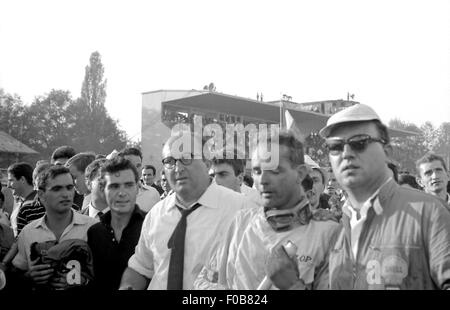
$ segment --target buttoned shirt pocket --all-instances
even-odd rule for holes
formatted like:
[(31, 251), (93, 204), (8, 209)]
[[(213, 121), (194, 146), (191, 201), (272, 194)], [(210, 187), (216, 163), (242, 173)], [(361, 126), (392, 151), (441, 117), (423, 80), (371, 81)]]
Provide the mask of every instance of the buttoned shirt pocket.
[(330, 289), (335, 290), (339, 289), (340, 290), (344, 289), (345, 290), (352, 289), (354, 276), (353, 269), (353, 263), (351, 259), (350, 254), (345, 248), (342, 243), (340, 246), (336, 247), (330, 251), (329, 262), (329, 269)]

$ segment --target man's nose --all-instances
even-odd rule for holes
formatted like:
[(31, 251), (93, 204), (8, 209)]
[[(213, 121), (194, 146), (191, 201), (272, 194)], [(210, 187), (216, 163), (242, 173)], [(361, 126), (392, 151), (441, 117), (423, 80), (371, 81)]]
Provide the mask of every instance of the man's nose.
[(344, 144), (343, 150), (342, 153), (342, 157), (345, 158), (350, 158), (354, 157), (355, 153), (353, 149), (351, 148), (349, 144)]

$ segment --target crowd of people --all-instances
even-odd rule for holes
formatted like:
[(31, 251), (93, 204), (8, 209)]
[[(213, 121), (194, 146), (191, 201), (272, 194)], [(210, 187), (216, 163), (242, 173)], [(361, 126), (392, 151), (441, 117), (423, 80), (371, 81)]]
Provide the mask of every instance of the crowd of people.
[[(322, 167), (304, 152), (304, 146), (293, 133), (282, 131), (270, 141), (278, 144), (275, 165), (269, 158), (268, 150), (260, 141), (250, 157), (251, 175), (246, 174), (247, 160), (235, 152), (218, 151), (212, 159), (192, 151), (180, 152), (178, 146), (183, 132), (171, 135), (162, 148), (162, 170), (158, 176), (154, 165), (143, 164), (141, 150), (131, 147), (105, 155), (83, 152), (77, 153), (69, 145), (56, 148), (49, 161), (39, 160), (34, 167), (24, 161), (8, 167), (8, 184), (0, 192), (0, 289), (9, 291), (20, 290), (182, 290), (199, 289), (242, 290), (295, 289), (450, 289), (450, 196), (448, 192), (449, 177), (446, 163), (440, 155), (429, 153), (417, 159), (417, 176), (399, 172), (389, 159), (391, 149), (388, 131), (372, 107), (359, 103), (332, 115), (319, 134), (325, 139), (330, 167)], [(202, 137), (189, 133), (191, 145), (203, 145)]]

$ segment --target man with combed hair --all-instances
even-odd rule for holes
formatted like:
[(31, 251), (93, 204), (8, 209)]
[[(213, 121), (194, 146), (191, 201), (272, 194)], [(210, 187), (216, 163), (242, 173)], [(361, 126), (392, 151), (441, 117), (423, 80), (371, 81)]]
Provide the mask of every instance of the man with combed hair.
[(134, 252), (135, 247), (139, 239), (141, 229), (145, 214), (135, 203), (138, 190), (138, 172), (133, 164), (129, 161), (121, 157), (117, 157), (110, 161), (106, 161), (101, 167), (101, 184), (109, 209), (100, 219), (100, 223), (94, 224), (88, 231), (88, 242), (93, 254), (94, 268), (95, 277), (93, 281), (94, 289), (105, 291), (117, 290), (119, 288), (121, 277), (127, 265), (128, 260)]
[(38, 191), (34, 190), (32, 177), (33, 171), (33, 167), (27, 163), (22, 162), (20, 163), (16, 163), (12, 165), (8, 168), (8, 186), (12, 191), (14, 196), (18, 197), (18, 203), (16, 204), (10, 217), (12, 227), (16, 236), (18, 235), (17, 228), (17, 216), (24, 203), (29, 201), (33, 201)]
[[(55, 149), (51, 156), (50, 161), (51, 165), (65, 165), (66, 162), (71, 158), (77, 154), (74, 148), (71, 146), (64, 145), (59, 147)], [(77, 210), (81, 210), (82, 205), (83, 205), (84, 196), (75, 192), (74, 201), (74, 203), (77, 208)]]
[(344, 229), (339, 235), (330, 256), (330, 289), (405, 289), (421, 290), (428, 289), (450, 289), (450, 214), (441, 201), (431, 195), (399, 186), (393, 179), (388, 167), (388, 156), (391, 152), (388, 130), (372, 108), (363, 104), (356, 104), (337, 113), (330, 117), (326, 126), (318, 133), (325, 138), (331, 165), (337, 179), (347, 195), (343, 210), (342, 222)]
[(90, 195), (90, 201), (88, 205), (81, 213), (89, 216), (93, 218), (100, 219), (109, 209), (104, 192), (104, 189), (101, 183), (102, 178), (101, 171), (102, 166), (109, 160), (101, 158), (95, 160), (86, 167), (85, 174), (85, 179), (86, 185), (91, 194)]
[[(279, 289), (328, 289), (328, 260), (334, 236), (340, 228), (339, 224), (333, 221), (318, 221), (314, 218), (302, 186), (302, 181), (307, 175), (309, 168), (304, 164), (303, 145), (291, 133), (280, 133), (278, 140), (279, 162), (272, 164), (267, 155), (267, 149), (259, 143), (252, 157), (252, 173), (256, 187), (261, 197), (261, 207), (239, 211), (232, 224), (226, 233), (222, 243), (207, 265), (203, 268), (195, 284), (196, 289), (223, 289), (246, 290), (278, 288)], [(290, 254), (292, 258), (288, 257), (283, 247), (290, 240), (298, 249)], [(272, 146), (270, 152), (275, 152)]]
[(90, 201), (90, 191), (86, 185), (85, 178), (85, 170), (87, 166), (95, 160), (95, 154), (91, 152), (85, 152), (83, 153), (79, 153), (69, 159), (65, 164), (66, 167), (69, 168), (70, 172), (71, 173), (75, 183), (75, 189), (78, 194), (84, 197), (82, 205), (80, 210), (84, 210), (88, 205)]
[(220, 149), (212, 159), (212, 164), (209, 173), (213, 180), (218, 184), (243, 194), (248, 198), (253, 200), (255, 203), (259, 203), (259, 193), (254, 189), (249, 187), (243, 183), (244, 172), (246, 163), (244, 156), (236, 151), (227, 153), (226, 151)]
[[(97, 221), (73, 210), (73, 203), (74, 189), (73, 180), (68, 168), (61, 166), (53, 166), (43, 172), (39, 180), (39, 198), (46, 210), (45, 216), (34, 221), (25, 226), (18, 238), (18, 252), (11, 263), (29, 280), (33, 288), (40, 289), (64, 289), (87, 284), (89, 279), (85, 272), (85, 267), (90, 268), (84, 263), (89, 263), (89, 255), (82, 255), (87, 260), (77, 260), (79, 267), (71, 264), (58, 264), (58, 261), (49, 258), (53, 246), (73, 244), (71, 242), (82, 243), (87, 247), (87, 229)], [(70, 278), (67, 274), (68, 269), (71, 275), (73, 271), (78, 273), (74, 279)], [(79, 248), (78, 243), (77, 250), (83, 250), (87, 248)], [(71, 245), (66, 251), (74, 249)]]
[[(162, 161), (165, 173), (174, 192), (155, 205), (146, 216), (143, 224), (140, 238), (134, 254), (130, 259), (121, 281), (121, 289), (166, 289), (171, 290), (192, 289), (194, 280), (204, 264), (209, 260), (210, 253), (215, 247), (234, 216), (239, 209), (253, 206), (245, 197), (229, 189), (211, 182), (208, 172), (210, 163), (200, 151), (193, 149), (192, 145), (203, 145), (200, 137), (183, 132), (179, 132), (170, 137), (164, 146), (162, 152)], [(177, 148), (186, 136), (188, 141), (183, 145), (183, 153)]]
[(425, 192), (433, 195), (440, 198), (444, 202), (445, 202), (448, 209), (450, 210), (450, 196), (447, 192), (447, 185), (449, 181), (449, 177), (447, 168), (444, 159), (440, 156), (436, 154), (432, 153), (428, 153), (421, 158), (416, 162), (416, 167), (418, 175), (418, 182), (423, 188)]
[[(136, 202), (139, 206), (145, 213), (149, 212), (152, 207), (160, 200), (160, 194), (155, 188), (151, 187), (144, 187), (140, 181), (139, 184), (139, 191)], [(138, 171), (139, 175), (139, 179), (141, 179), (142, 167), (142, 154), (140, 150), (136, 148), (130, 147), (124, 149), (120, 151), (117, 155), (129, 160), (133, 163)]]
[(154, 188), (158, 191), (159, 195), (163, 195), (164, 191), (160, 186), (155, 183), (156, 172), (156, 168), (152, 165), (145, 165), (142, 169), (142, 180), (145, 186)]

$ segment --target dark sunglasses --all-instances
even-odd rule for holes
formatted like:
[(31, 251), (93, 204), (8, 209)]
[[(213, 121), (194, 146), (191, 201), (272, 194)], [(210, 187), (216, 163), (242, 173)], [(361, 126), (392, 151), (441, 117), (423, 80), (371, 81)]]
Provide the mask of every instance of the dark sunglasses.
[(328, 150), (331, 155), (337, 155), (341, 153), (344, 149), (345, 144), (349, 145), (353, 151), (357, 152), (361, 152), (365, 151), (369, 144), (373, 142), (378, 142), (382, 144), (386, 144), (386, 141), (383, 139), (374, 138), (368, 135), (362, 134), (360, 135), (356, 135), (346, 140), (339, 138), (328, 138), (326, 141), (326, 146)]
[(172, 169), (174, 168), (177, 161), (181, 162), (182, 164), (186, 166), (191, 164), (193, 160), (194, 156), (193, 154), (184, 154), (180, 157), (182, 158), (177, 159), (171, 156), (164, 158), (162, 161), (163, 166), (167, 169)]

